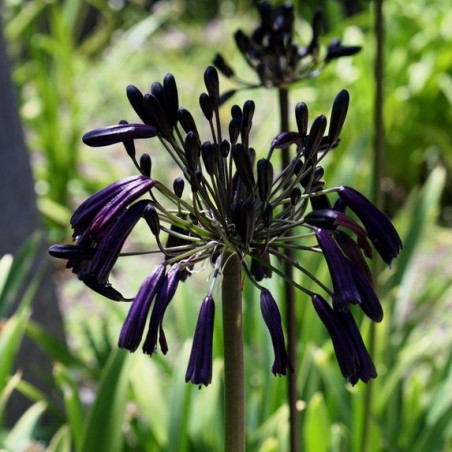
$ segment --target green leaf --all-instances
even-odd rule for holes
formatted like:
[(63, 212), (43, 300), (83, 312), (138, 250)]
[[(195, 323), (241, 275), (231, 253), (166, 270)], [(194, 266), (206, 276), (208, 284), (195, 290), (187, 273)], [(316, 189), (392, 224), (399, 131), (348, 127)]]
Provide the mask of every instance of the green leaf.
[(323, 395), (320, 393), (316, 393), (309, 402), (307, 406), (304, 427), (304, 435), (305, 452), (326, 452), (329, 450), (331, 433), (331, 424)]
[(98, 387), (96, 400), (90, 411), (82, 433), (80, 452), (97, 452), (101, 451), (116, 452), (120, 452), (122, 448), (123, 436), (122, 427), (127, 397), (127, 393), (128, 377), (127, 373), (128, 353), (123, 350), (115, 349), (112, 353), (102, 374)]
[(46, 450), (46, 452), (71, 452), (71, 431), (67, 425), (62, 425), (54, 435), (51, 440), (49, 446)]
[(66, 413), (76, 450), (79, 450), (81, 445), (83, 428), (84, 414), (83, 406), (79, 397), (79, 389), (77, 383), (71, 377), (67, 369), (61, 365), (56, 365), (54, 373), (56, 381), (63, 394), (64, 404), (66, 409)]
[(419, 244), (426, 226), (435, 222), (438, 211), (440, 199), (444, 186), (446, 178), (446, 170), (442, 167), (438, 167), (433, 170), (419, 194), (411, 199), (411, 201), (399, 214), (396, 224), (399, 230), (405, 230), (402, 233), (404, 247), (396, 262), (397, 268), (396, 274), (391, 279), (391, 284), (393, 287), (400, 284), (407, 268), (412, 261), (412, 257)]
[(3, 426), (4, 422), (4, 417), (6, 405), (12, 393), (16, 388), (21, 378), (21, 374), (18, 372), (12, 376), (3, 388), (1, 388), (0, 397), (0, 431)]
[(42, 401), (31, 406), (21, 417), (7, 435), (4, 441), (4, 445), (7, 450), (16, 451), (26, 450), (28, 443), (33, 440), (33, 433), (41, 416), (45, 410), (47, 405)]
[[(36, 233), (31, 235), (27, 241), (20, 248), (16, 253), (13, 260), (9, 265), (5, 264), (5, 272), (8, 268), (8, 273), (2, 275), (2, 290), (0, 290), (0, 315), (4, 316), (6, 312), (12, 304), (16, 300), (18, 291), (20, 290), (32, 266), (36, 252), (42, 238), (40, 233)], [(24, 309), (25, 304), (31, 303), (32, 297), (29, 289), (28, 297), (25, 297), (21, 305)], [(35, 276), (30, 286), (35, 288), (36, 282), (39, 276)]]
[(30, 320), (27, 324), (25, 331), (28, 337), (29, 337), (46, 352), (46, 354), (54, 360), (68, 367), (72, 366), (87, 369), (86, 363), (78, 356), (71, 352), (69, 348), (63, 343), (50, 334), (40, 325)]
[(2, 328), (0, 336), (0, 388), (4, 387), (9, 376), (11, 374), (15, 358), (24, 334), (25, 326), (30, 314), (29, 310), (26, 310), (10, 318)]

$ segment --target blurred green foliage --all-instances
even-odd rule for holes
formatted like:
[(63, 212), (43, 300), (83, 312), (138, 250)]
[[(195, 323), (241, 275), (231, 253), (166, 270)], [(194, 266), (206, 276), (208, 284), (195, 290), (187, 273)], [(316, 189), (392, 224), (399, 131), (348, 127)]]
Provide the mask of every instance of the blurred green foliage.
[[(392, 270), (384, 270), (379, 281), (386, 319), (377, 328), (377, 367), (380, 375), (374, 384), (375, 401), (371, 415), (371, 451), (402, 451), (449, 450), (452, 446), (452, 327), (450, 308), (452, 261), (444, 247), (452, 241), (451, 232), (436, 225), (438, 220), (451, 223), (451, 150), (452, 56), (450, 52), (452, 13), (445, 2), (386, 0), (386, 178), (381, 182), (406, 248)], [(5, 0), (4, 14), (23, 117), (34, 164), (41, 210), (47, 219), (51, 240), (68, 236), (68, 222), (72, 208), (81, 198), (131, 171), (120, 147), (98, 151), (81, 146), (80, 137), (85, 130), (135, 117), (125, 98), (125, 86), (131, 82), (144, 90), (170, 70), (176, 76), (182, 103), (197, 115), (202, 73), (218, 49), (231, 56), (235, 67), (247, 69), (234, 47), (232, 32), (257, 20), (249, 1), (193, 2)], [(192, 295), (198, 281), (193, 277), (171, 305), (165, 320), (170, 351), (166, 357), (135, 355), (116, 350), (115, 342), (127, 308), (91, 296), (77, 281), (63, 286), (63, 298), (70, 347), (59, 344), (50, 333), (28, 320), (30, 298), (26, 296), (19, 311), (2, 325), (0, 332), (0, 445), (7, 451), (35, 443), (47, 451), (176, 451), (222, 450), (222, 325), (218, 315), (215, 324), (213, 385), (200, 390), (183, 382), (199, 305)], [(337, 1), (322, 1), (327, 10), (328, 39), (342, 35), (344, 43), (363, 45), (363, 51), (356, 58), (339, 61), (318, 78), (293, 89), (290, 99), (309, 103), (311, 117), (328, 110), (334, 95), (343, 87), (351, 92), (351, 108), (339, 146), (328, 163), (325, 176), (332, 183), (344, 183), (370, 191), (373, 126), (373, 57), (374, 49), (372, 5), (362, 1), (357, 15), (347, 18)], [(300, 295), (297, 301), (300, 408), (303, 444), (306, 451), (360, 451), (366, 386), (347, 387), (340, 374), (329, 338), (306, 299)], [(285, 379), (271, 376), (272, 348), (253, 289), (244, 287), (247, 394), (247, 445), (251, 451), (283, 451), (288, 449), (288, 412)], [(25, 333), (53, 357), (55, 389), (64, 403), (57, 408), (11, 370), (11, 359)], [(276, 105), (275, 91), (238, 94), (233, 102), (241, 103), (250, 95), (256, 96), (253, 141), (258, 152), (265, 152), (278, 127), (277, 112), (263, 106)], [(18, 289), (27, 251), (13, 259), (5, 256), (0, 262), (0, 300), (5, 300)], [(13, 389), (22, 392), (35, 402), (13, 429), (7, 430), (2, 421), (5, 405)], [(153, 264), (145, 260), (125, 260), (115, 276), (133, 293)], [(299, 18), (300, 40), (308, 41), (307, 27), (314, 2), (299, 2), (305, 19)], [(169, 177), (165, 155), (153, 154), (154, 170), (159, 177)], [(318, 275), (326, 274), (325, 266), (315, 255), (305, 265)], [(40, 418), (46, 410), (54, 414), (54, 426), (44, 429)], [(283, 288), (277, 280), (270, 282), (275, 298), (282, 299)], [(365, 332), (370, 327), (365, 319), (360, 320)], [(229, 88), (229, 81), (221, 80), (223, 89)]]

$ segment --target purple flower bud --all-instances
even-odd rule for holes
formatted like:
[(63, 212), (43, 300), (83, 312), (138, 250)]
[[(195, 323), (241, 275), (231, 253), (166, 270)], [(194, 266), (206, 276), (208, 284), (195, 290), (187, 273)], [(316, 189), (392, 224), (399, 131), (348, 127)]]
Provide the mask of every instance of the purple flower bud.
[(214, 175), (215, 171), (217, 167), (219, 155), (218, 151), (218, 147), (211, 142), (207, 141), (202, 144), (201, 149), (201, 153), (205, 169), (210, 176)]
[(232, 118), (229, 124), (229, 136), (231, 144), (234, 145), (237, 141), (240, 133), (242, 121), (241, 118)]
[(267, 201), (271, 191), (273, 180), (273, 167), (271, 163), (268, 159), (260, 159), (257, 164), (257, 182), (260, 200), (263, 202)]
[(187, 167), (190, 171), (194, 171), (198, 166), (201, 152), (200, 143), (198, 136), (193, 132), (189, 132), (185, 138), (184, 147), (185, 154)]
[(397, 257), (403, 246), (400, 238), (396, 230), (386, 215), (382, 212), (360, 193), (352, 188), (343, 185), (338, 192), (340, 197), (346, 204), (358, 217), (361, 221), (371, 241), (382, 258), (389, 267), (393, 259)]
[[(144, 96), (144, 106), (147, 114), (151, 119), (152, 124), (154, 124), (157, 129), (162, 136), (167, 137), (171, 136), (171, 132), (172, 128), (171, 124), (164, 106), (155, 94), (151, 93), (146, 93)], [(157, 85), (153, 84), (154, 92), (160, 92), (156, 88), (156, 86), (162, 86), (159, 84)], [(162, 89), (163, 92), (163, 86)]]
[(220, 144), (219, 151), (220, 149), (220, 153), (223, 158), (227, 158), (229, 154), (231, 146), (230, 142), (228, 140), (224, 139)]
[(272, 225), (271, 224), (273, 217), (273, 209), (270, 203), (266, 202), (268, 203), (265, 203), (262, 216), (262, 220), (265, 227), (268, 228)]
[(241, 143), (237, 143), (232, 145), (231, 152), (237, 171), (241, 179), (250, 192), (254, 189), (255, 182), (252, 165), (249, 153), (247, 151)]
[(230, 78), (234, 77), (234, 72), (232, 68), (227, 64), (222, 55), (218, 54), (216, 54), (214, 58), (213, 63), (216, 67), (225, 77)]
[(342, 46), (340, 39), (334, 39), (329, 45), (327, 50), (327, 54), (325, 58), (325, 62), (327, 63), (334, 59), (349, 56), (355, 55), (357, 53), (361, 50), (361, 46)]
[(135, 111), (144, 124), (152, 125), (151, 119), (147, 113), (144, 107), (144, 97), (140, 90), (134, 85), (129, 85), (126, 89), (126, 94), (129, 101), (132, 107)]
[(206, 386), (211, 383), (212, 375), (212, 358), (213, 336), (215, 305), (212, 296), (208, 295), (205, 298), (201, 306), (195, 331), (191, 353), (185, 379), (186, 382), (190, 381), (193, 384)]
[(169, 121), (172, 128), (176, 125), (178, 118), (178, 113), (179, 105), (177, 85), (174, 77), (171, 73), (167, 73), (164, 78), (163, 83), (164, 94), (165, 104)]
[(293, 373), (293, 369), (286, 350), (284, 336), (281, 323), (281, 316), (277, 305), (269, 290), (261, 290), (260, 303), (262, 315), (267, 326), (270, 334), (273, 346), (275, 357), (272, 367), (272, 373), (275, 375), (286, 375), (288, 370)]
[(303, 102), (301, 102), (296, 104), (295, 111), (296, 121), (299, 135), (301, 138), (305, 138), (307, 134), (308, 126), (308, 109), (307, 105)]
[(142, 139), (155, 137), (157, 134), (157, 130), (153, 125), (137, 124), (119, 124), (93, 130), (85, 134), (82, 139), (85, 144), (92, 147), (100, 147), (135, 139)]
[(245, 56), (250, 53), (253, 52), (253, 47), (250, 40), (245, 34), (242, 30), (237, 30), (234, 35), (234, 38), (237, 46), (241, 53)]
[(199, 98), (199, 103), (202, 111), (204, 115), (208, 121), (211, 121), (213, 117), (213, 107), (211, 98), (208, 94), (204, 93), (202, 93)]
[(346, 118), (347, 113), (349, 104), (349, 93), (345, 90), (341, 90), (334, 100), (331, 113), (329, 129), (328, 136), (328, 141), (331, 146), (335, 144), (339, 136)]
[(327, 122), (327, 118), (323, 115), (319, 115), (314, 121), (309, 132), (309, 134), (306, 145), (305, 154), (307, 158), (312, 159), (315, 154), (316, 154), (318, 150), (326, 128)]
[(56, 244), (49, 247), (48, 251), (51, 256), (56, 258), (70, 260), (91, 260), (94, 256), (96, 249), (82, 246), (78, 245), (68, 244)]
[(141, 286), (136, 296), (133, 301), (128, 313), (127, 317), (122, 327), (118, 343), (119, 347), (134, 352), (140, 344), (152, 301), (160, 289), (165, 273), (165, 265), (160, 263), (146, 279)]
[(238, 232), (245, 245), (248, 245), (253, 235), (255, 224), (255, 211), (253, 203), (250, 201), (244, 201), (240, 206), (239, 211), (240, 217), (239, 228)]
[(208, 66), (204, 73), (204, 80), (206, 88), (211, 99), (212, 104), (214, 107), (218, 106), (219, 94), (219, 79), (217, 70), (212, 66)]
[(312, 300), (313, 304), (321, 320), (329, 332), (340, 368), (345, 378), (353, 385), (357, 383), (359, 379), (366, 383), (372, 378), (376, 378), (377, 374), (375, 367), (366, 349), (358, 329), (352, 315), (348, 312), (340, 312), (333, 310), (325, 300), (319, 295), (313, 295)]
[(177, 177), (173, 182), (173, 188), (175, 195), (179, 198), (183, 197), (182, 196), (185, 184), (184, 179), (181, 177)]
[(140, 160), (140, 167), (142, 174), (150, 178), (152, 166), (152, 161), (150, 155), (146, 153), (145, 153), (141, 155)]
[(187, 109), (183, 108), (179, 108), (178, 113), (178, 120), (180, 124), (186, 133), (193, 132), (199, 135), (195, 122), (192, 115), (191, 114)]
[(244, 141), (243, 138), (248, 136), (250, 130), (252, 125), (252, 120), (254, 115), (255, 109), (255, 103), (251, 100), (247, 100), (244, 104), (243, 108), (242, 127), (241, 131), (242, 137), (242, 141)]
[(239, 119), (241, 120), (243, 116), (243, 112), (239, 105), (236, 105), (236, 104), (231, 107), (231, 117), (235, 119)]
[(160, 232), (160, 223), (158, 214), (155, 208), (152, 204), (149, 203), (146, 207), (143, 213), (143, 216), (149, 227), (151, 231), (154, 236), (158, 237)]
[(301, 145), (301, 139), (299, 134), (295, 132), (282, 132), (272, 140), (272, 147), (278, 149), (282, 149), (287, 148), (293, 144)]

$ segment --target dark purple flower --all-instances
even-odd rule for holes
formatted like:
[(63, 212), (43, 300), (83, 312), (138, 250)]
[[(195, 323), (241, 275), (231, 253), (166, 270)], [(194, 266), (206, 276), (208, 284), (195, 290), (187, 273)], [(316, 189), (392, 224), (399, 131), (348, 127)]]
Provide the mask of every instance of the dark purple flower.
[[(355, 54), (361, 49), (357, 46), (349, 47), (341, 45), (339, 40), (333, 41), (328, 48), (328, 52), (324, 59), (320, 58), (320, 47), (319, 40), (323, 16), (321, 10), (316, 10), (312, 22), (312, 39), (308, 45), (301, 47), (295, 42), (294, 26), (295, 22), (295, 12), (293, 4), (289, 2), (284, 3), (280, 6), (274, 7), (268, 1), (254, 2), (260, 16), (260, 22), (250, 34), (238, 29), (234, 34), (235, 43), (249, 67), (255, 72), (259, 79), (259, 83), (246, 82), (236, 73), (225, 58), (219, 54), (214, 57), (213, 64), (228, 78), (235, 80), (243, 89), (254, 88), (259, 86), (285, 88), (292, 83), (319, 75), (330, 61), (334, 59)], [(220, 104), (237, 90), (231, 90), (220, 97)]]
[(322, 229), (317, 229), (315, 234), (328, 266), (332, 281), (335, 297), (334, 301), (336, 306), (339, 311), (344, 312), (348, 311), (349, 304), (360, 302), (360, 295), (355, 283), (353, 275), (353, 270), (342, 253), (335, 241), (328, 232)]
[(273, 346), (275, 358), (272, 368), (273, 375), (286, 375), (287, 370), (294, 372), (286, 350), (284, 336), (281, 323), (281, 316), (277, 305), (269, 290), (261, 290), (260, 301), (262, 315), (267, 326), (270, 334)]
[(334, 238), (344, 254), (353, 264), (366, 278), (369, 284), (373, 287), (373, 284), (371, 272), (358, 244), (346, 233), (340, 230), (336, 230), (334, 233)]
[(270, 256), (268, 252), (261, 254), (258, 259), (254, 257), (251, 258), (250, 273), (256, 281), (260, 282), (265, 278), (271, 278), (272, 272), (270, 260)]
[(129, 310), (128, 314), (121, 331), (118, 343), (120, 348), (124, 348), (132, 352), (136, 350), (140, 343), (148, 316), (151, 304), (154, 298), (159, 291), (165, 274), (165, 265), (160, 263), (146, 279), (141, 286)]
[(400, 237), (388, 217), (375, 206), (363, 195), (351, 187), (341, 186), (338, 192), (340, 197), (351, 210), (358, 216), (367, 232), (370, 239), (378, 252), (389, 267), (393, 259), (397, 257), (403, 246)]
[(197, 385), (207, 385), (211, 383), (212, 375), (212, 356), (213, 334), (215, 306), (212, 296), (208, 294), (205, 298), (201, 306), (194, 336), (193, 343), (186, 375), (185, 380)]
[(137, 202), (122, 212), (98, 247), (94, 257), (89, 271), (96, 276), (99, 282), (107, 282), (110, 273), (118, 258), (125, 241), (136, 224), (142, 216), (149, 203), (146, 199)]
[(361, 50), (361, 46), (346, 46), (342, 45), (340, 39), (335, 39), (330, 42), (327, 50), (327, 54), (325, 58), (325, 62), (330, 62), (331, 60), (343, 57), (355, 55), (357, 53)]
[(372, 378), (376, 378), (377, 374), (375, 367), (366, 349), (361, 336), (352, 315), (348, 312), (339, 312), (331, 308), (329, 304), (319, 295), (314, 294), (312, 297), (313, 304), (321, 320), (329, 332), (340, 368), (345, 378), (353, 385), (357, 383), (359, 379), (366, 383)]
[(314, 210), (307, 215), (306, 214), (305, 221), (311, 225), (323, 229), (334, 230), (339, 226), (348, 229), (356, 235), (359, 246), (367, 257), (372, 257), (372, 250), (367, 239), (368, 236), (366, 231), (355, 221), (342, 212), (328, 208), (322, 208)]
[(117, 181), (91, 196), (87, 199), (77, 208), (72, 217), (70, 222), (74, 231), (73, 236), (76, 238), (92, 229), (94, 224), (98, 223), (105, 218), (110, 219), (117, 214), (124, 208), (140, 197), (154, 185), (154, 181), (147, 177), (140, 175), (125, 178)]
[(365, 313), (373, 320), (377, 322), (381, 321), (383, 317), (381, 306), (372, 286), (369, 282), (364, 274), (349, 260), (344, 255), (335, 241), (327, 231), (320, 229), (316, 229), (316, 236), (323, 253), (328, 266), (332, 281), (334, 292), (333, 303), (335, 308), (341, 312), (347, 312), (350, 304), (359, 304)]
[(165, 337), (162, 326), (162, 323), (165, 312), (177, 289), (180, 278), (180, 270), (179, 265), (174, 265), (164, 277), (157, 295), (151, 315), (149, 327), (143, 347), (143, 352), (151, 355), (156, 353), (157, 339), (164, 355), (167, 351), (168, 350)]
[[(128, 184), (113, 198), (104, 204), (97, 212), (91, 222), (86, 232), (91, 238), (97, 242), (101, 241), (104, 236), (109, 232), (112, 222), (116, 220), (128, 206), (148, 191), (154, 186), (154, 182), (152, 179), (142, 176), (138, 176), (138, 179)], [(74, 224), (74, 232), (76, 228)]]
[(95, 292), (111, 300), (116, 301), (130, 301), (130, 299), (127, 299), (108, 282), (99, 282), (96, 276), (90, 273), (86, 272), (79, 274), (79, 279), (88, 287)]

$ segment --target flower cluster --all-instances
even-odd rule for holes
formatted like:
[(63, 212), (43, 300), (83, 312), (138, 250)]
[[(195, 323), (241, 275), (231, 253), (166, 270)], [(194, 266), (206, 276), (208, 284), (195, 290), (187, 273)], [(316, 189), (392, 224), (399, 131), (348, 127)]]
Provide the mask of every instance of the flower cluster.
[[(312, 22), (312, 36), (308, 45), (300, 48), (294, 41), (294, 29), (295, 17), (293, 4), (288, 2), (274, 9), (267, 1), (254, 3), (260, 15), (260, 22), (249, 36), (239, 29), (234, 34), (236, 45), (247, 63), (257, 75), (260, 83), (247, 82), (238, 78), (230, 65), (220, 53), (216, 55), (213, 62), (219, 71), (228, 78), (233, 79), (244, 88), (271, 87), (286, 88), (292, 83), (318, 75), (329, 62), (338, 58), (353, 55), (360, 51), (360, 46), (344, 46), (339, 39), (332, 40), (327, 48), (326, 53), (321, 53), (319, 38), (321, 34), (322, 22), (322, 9), (317, 9), (314, 14)], [(232, 90), (223, 94), (222, 101), (232, 96), (236, 90)]]
[[(135, 86), (127, 86), (127, 97), (142, 123), (126, 123), (89, 131), (82, 139), (88, 146), (104, 146), (122, 142), (139, 173), (115, 182), (90, 197), (77, 208), (71, 220), (75, 244), (61, 244), (50, 247), (50, 254), (67, 260), (67, 265), (90, 288), (115, 301), (131, 301), (131, 306), (119, 337), (119, 347), (135, 351), (144, 338), (142, 349), (147, 354), (154, 354), (159, 346), (164, 354), (168, 349), (163, 326), (164, 315), (180, 283), (187, 279), (196, 265), (206, 260), (213, 268), (212, 279), (200, 309), (186, 379), (198, 385), (210, 383), (212, 372), (212, 345), (215, 304), (212, 296), (215, 283), (230, 256), (235, 254), (239, 257), (244, 275), (260, 290), (262, 315), (270, 333), (275, 355), (272, 372), (282, 376), (292, 369), (287, 355), (278, 305), (262, 281), (274, 274), (284, 277), (280, 262), (289, 261), (293, 268), (310, 277), (319, 290), (314, 292), (293, 281), (293, 285), (311, 297), (315, 308), (330, 334), (343, 375), (354, 385), (359, 379), (367, 382), (376, 372), (350, 311), (350, 305), (358, 305), (373, 321), (382, 320), (382, 309), (374, 291), (366, 259), (372, 256), (371, 243), (389, 266), (402, 247), (399, 236), (387, 217), (358, 192), (347, 186), (326, 188), (321, 161), (337, 146), (349, 103), (349, 94), (342, 90), (334, 100), (329, 123), (324, 115), (317, 116), (308, 129), (308, 108), (303, 102), (295, 106), (296, 131), (285, 131), (273, 139), (265, 156), (263, 150), (256, 151), (249, 142), (255, 105), (251, 100), (232, 107), (227, 134), (222, 131), (219, 114), (220, 95), (218, 73), (214, 67), (208, 67), (204, 74), (206, 90), (199, 98), (201, 110), (209, 125), (210, 138), (203, 138), (190, 112), (179, 105), (177, 86), (172, 74), (165, 75), (163, 83), (153, 82), (150, 92), (144, 94)], [(127, 300), (109, 281), (109, 276), (131, 231), (142, 218), (146, 222), (161, 255), (161, 261), (148, 276), (132, 300)], [(144, 152), (138, 159), (134, 143), (135, 139), (153, 139), (161, 143), (182, 172), (169, 189), (165, 183), (151, 176), (151, 156)], [(323, 253), (331, 275), (332, 290), (303, 266), (303, 253)], [(278, 174), (274, 174), (272, 159), (275, 150), (290, 147), (293, 160)], [(297, 260), (287, 256), (284, 251), (289, 248), (297, 251)], [(323, 297), (332, 299), (331, 306)]]

